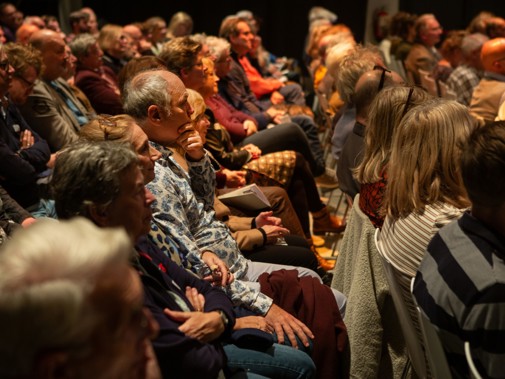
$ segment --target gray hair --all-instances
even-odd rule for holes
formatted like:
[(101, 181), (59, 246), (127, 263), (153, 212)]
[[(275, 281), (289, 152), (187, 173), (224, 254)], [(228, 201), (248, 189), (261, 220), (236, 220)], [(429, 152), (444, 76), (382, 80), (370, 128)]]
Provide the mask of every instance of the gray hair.
[(79, 141), (66, 148), (58, 155), (52, 175), (51, 187), (57, 213), (59, 218), (66, 219), (79, 215), (90, 218), (89, 209), (91, 205), (106, 207), (116, 198), (120, 191), (121, 179), (120, 174), (130, 167), (138, 162), (137, 156), (128, 143), (123, 144), (109, 141), (94, 142), (84, 141)]
[(436, 20), (436, 19), (435, 15), (431, 13), (426, 13), (428, 14), (423, 14), (418, 17), (414, 25), (416, 32), (416, 38), (418, 39), (421, 33), (425, 31), (427, 26), (428, 21), (433, 19)]
[(474, 33), (463, 37), (461, 44), (461, 50), (464, 57), (468, 57), (475, 51), (482, 48), (484, 43), (489, 40), (489, 37), (481, 33)]
[(75, 55), (77, 59), (88, 56), (90, 47), (97, 43), (97, 39), (92, 35), (87, 33), (78, 34), (69, 45), (73, 55)]
[(208, 46), (210, 54), (216, 60), (218, 60), (225, 52), (229, 52), (231, 48), (230, 44), (226, 39), (215, 36), (207, 36), (205, 43)]
[(98, 280), (109, 270), (122, 263), (127, 263), (132, 244), (123, 229), (100, 229), (81, 217), (70, 221), (58, 221), (50, 219), (41, 220), (26, 229), (20, 229), (5, 245), (0, 254), (0, 358), (0, 377), (5, 379), (24, 376), (33, 372), (35, 360), (41, 353), (53, 350), (73, 350), (78, 349), (78, 353), (92, 354), (88, 341), (89, 337), (103, 320), (103, 316), (90, 299), (90, 295), (94, 290)]
[(336, 14), (325, 8), (320, 6), (313, 6), (309, 11), (308, 16), (309, 24), (310, 24), (317, 20), (324, 19), (322, 20), (327, 20), (332, 23), (334, 23), (337, 21), (338, 17)]
[(352, 103), (352, 95), (354, 92), (356, 83), (362, 74), (373, 69), (373, 67), (381, 61), (381, 56), (377, 48), (370, 46), (365, 47), (361, 46), (358, 46), (353, 50), (340, 61), (336, 75), (336, 88), (342, 100), (347, 103)]
[(171, 93), (167, 88), (169, 84), (166, 78), (161, 74), (168, 71), (163, 71), (159, 70), (140, 73), (130, 80), (126, 84), (123, 96), (123, 108), (126, 113), (134, 118), (137, 122), (141, 122), (147, 119), (149, 106), (155, 104), (165, 110), (167, 116), (171, 116), (171, 106), (172, 98)]

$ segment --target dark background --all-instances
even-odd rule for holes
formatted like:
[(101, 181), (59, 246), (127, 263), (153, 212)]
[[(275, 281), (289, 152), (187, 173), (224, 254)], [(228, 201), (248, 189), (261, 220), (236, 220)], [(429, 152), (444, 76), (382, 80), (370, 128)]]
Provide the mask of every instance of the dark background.
[[(260, 17), (262, 24), (260, 34), (263, 38), (265, 47), (276, 55), (301, 58), (304, 40), (308, 30), (307, 13), (312, 6), (322, 6), (338, 14), (339, 21), (349, 26), (353, 31), (357, 40), (361, 43), (364, 35), (367, 0), (329, 1), (276, 0), (256, 0), (252, 1), (224, 0), (207, 1), (203, 0), (182, 1), (142, 0), (83, 0), (82, 4), (95, 10), (100, 23), (107, 22), (124, 24), (135, 21), (142, 21), (152, 16), (161, 16), (168, 22), (172, 14), (178, 11), (185, 11), (194, 18), (194, 32), (203, 32), (216, 35), (221, 21), (225, 16), (247, 8)], [(500, 16), (505, 16), (505, 0), (400, 0), (400, 9), (413, 13), (434, 13), (446, 31), (465, 28), (469, 21), (481, 10), (491, 11)], [(58, 0), (18, 0), (13, 2), (25, 15), (58, 14)]]

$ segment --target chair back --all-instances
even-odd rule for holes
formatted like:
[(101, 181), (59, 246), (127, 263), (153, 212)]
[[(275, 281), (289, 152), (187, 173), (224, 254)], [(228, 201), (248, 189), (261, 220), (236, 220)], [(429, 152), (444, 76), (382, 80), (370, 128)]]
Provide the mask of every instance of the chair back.
[(469, 369), (470, 378), (473, 379), (482, 379), (482, 377), (478, 371), (473, 360), (470, 343), (466, 340), (464, 344), (465, 355)]
[(416, 373), (419, 378), (427, 378), (428, 372), (425, 362), (424, 353), (413, 323), (411, 317), (410, 313), (404, 300), (398, 283), (395, 274), (395, 269), (391, 263), (384, 254), (378, 241), (379, 239), (380, 231), (378, 228), (375, 233), (375, 244), (383, 265), (385, 274), (387, 279), (394, 306), (397, 313), (401, 329), (404, 336), (406, 345), (408, 352), (410, 361)]
[[(415, 302), (424, 339), (424, 344), (426, 351), (426, 353), (430, 367), (430, 371), (435, 379), (450, 379), (452, 376), (448, 362), (441, 342), (437, 331), (431, 322), (418, 306), (414, 296), (412, 296)], [(411, 283), (411, 293), (412, 293), (414, 282), (414, 277)]]

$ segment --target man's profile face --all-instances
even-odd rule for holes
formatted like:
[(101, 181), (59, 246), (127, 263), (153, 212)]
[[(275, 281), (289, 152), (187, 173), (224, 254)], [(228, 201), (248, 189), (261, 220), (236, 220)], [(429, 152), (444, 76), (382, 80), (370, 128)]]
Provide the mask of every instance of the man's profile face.
[(237, 22), (237, 35), (232, 35), (229, 39), (233, 49), (239, 55), (244, 55), (252, 49), (252, 44), (255, 37), (251, 30), (250, 26), (244, 21)]
[(140, 237), (148, 233), (150, 229), (150, 224), (152, 216), (151, 205), (154, 200), (154, 196), (144, 187), (144, 178), (141, 170), (137, 165), (133, 165), (120, 173), (120, 191), (117, 196), (107, 208), (107, 226), (122, 226), (135, 242)]
[(175, 75), (167, 71), (162, 73), (165, 77), (167, 81), (167, 90), (170, 91), (172, 99), (171, 98), (170, 110), (169, 114), (160, 109), (160, 127), (150, 129), (157, 135), (156, 139), (152, 138), (152, 133), (148, 133), (151, 140), (163, 144), (167, 144), (175, 142), (180, 135), (184, 130), (183, 126), (191, 122), (190, 116), (194, 112), (188, 101), (188, 93), (182, 81)]
[(422, 34), (422, 38), (425, 44), (430, 47), (434, 46), (440, 41), (443, 29), (435, 18), (431, 18), (426, 21), (424, 32), (423, 30)]

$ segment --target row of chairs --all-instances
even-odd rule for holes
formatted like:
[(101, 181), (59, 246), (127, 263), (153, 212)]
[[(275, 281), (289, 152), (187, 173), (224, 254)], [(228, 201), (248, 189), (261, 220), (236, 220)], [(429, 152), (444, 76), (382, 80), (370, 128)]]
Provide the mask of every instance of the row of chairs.
[[(436, 329), (421, 311), (413, 298), (413, 303), (417, 311), (417, 316), (411, 313), (397, 279), (397, 270), (385, 256), (379, 243), (380, 230), (376, 229), (360, 208), (358, 194), (354, 199), (347, 221), (347, 226), (342, 239), (334, 270), (331, 286), (345, 294), (348, 300), (346, 309), (345, 322), (348, 329), (349, 344), (346, 358), (342, 364), (347, 376), (357, 378), (412, 377), (413, 371), (418, 378), (451, 378), (451, 373)], [(465, 347), (472, 379), (481, 377), (473, 365), (470, 345)]]
[[(408, 309), (402, 297), (401, 290), (397, 281), (394, 267), (384, 254), (379, 243), (380, 230), (377, 229), (374, 237), (375, 245), (381, 259), (390, 290), (394, 305), (399, 318), (400, 324), (405, 340), (410, 362), (419, 378), (424, 378), (430, 377), (451, 379), (451, 371), (437, 331), (433, 325), (417, 304), (414, 295), (412, 298), (416, 306), (418, 317), (421, 327), (424, 345), (424, 349), (419, 340)], [(470, 344), (466, 340), (464, 348), (467, 361), (472, 379), (482, 379), (473, 361)], [(414, 279), (412, 277), (410, 289), (413, 294)], [(425, 357), (425, 352), (429, 366), (427, 368)]]

